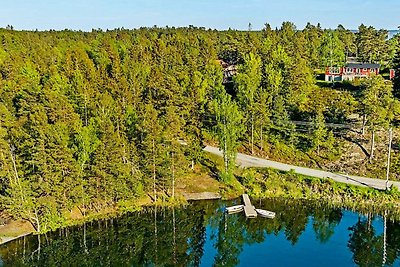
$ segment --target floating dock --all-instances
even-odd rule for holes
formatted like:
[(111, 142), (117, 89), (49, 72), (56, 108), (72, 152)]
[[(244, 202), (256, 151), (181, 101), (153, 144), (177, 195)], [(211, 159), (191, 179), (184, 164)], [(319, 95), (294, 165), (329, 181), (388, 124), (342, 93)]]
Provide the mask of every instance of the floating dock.
[(244, 208), (245, 216), (248, 218), (255, 218), (257, 217), (257, 213), (255, 207), (252, 205), (248, 195), (247, 194), (243, 194), (242, 196), (243, 198)]

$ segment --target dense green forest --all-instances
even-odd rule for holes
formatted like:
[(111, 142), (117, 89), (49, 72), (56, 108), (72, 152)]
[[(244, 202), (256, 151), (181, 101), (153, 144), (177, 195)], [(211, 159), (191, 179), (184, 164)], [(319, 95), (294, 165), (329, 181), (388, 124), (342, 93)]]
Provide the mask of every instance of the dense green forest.
[[(361, 25), (357, 34), (340, 26), (333, 31), (309, 24), (302, 30), (297, 30), (294, 24), (286, 22), (274, 31), (268, 24), (263, 31), (219, 31), (193, 27), (183, 28), (143, 28), (135, 30), (117, 29), (110, 31), (95, 30), (91, 32), (63, 31), (14, 31), (10, 29), (0, 29), (0, 185), (1, 207), (17, 218), (29, 220), (39, 232), (54, 229), (64, 222), (66, 213), (76, 206), (84, 213), (117, 206), (124, 206), (150, 191), (155, 201), (159, 191), (168, 191), (173, 198), (175, 179), (190, 172), (204, 157), (202, 149), (205, 143), (218, 143), (224, 151), (224, 168), (220, 176), (221, 181), (228, 183), (235, 179), (233, 174), (235, 153), (240, 149), (247, 149), (249, 153), (273, 154), (276, 148), (291, 153), (306, 152), (329, 161), (337, 159), (342, 152), (342, 139), (326, 126), (326, 122), (345, 123), (350, 115), (356, 114), (365, 118), (366, 139), (375, 138), (375, 132), (389, 128), (396, 119), (398, 107), (396, 98), (400, 77), (396, 76), (394, 92), (392, 83), (379, 76), (334, 88), (316, 80), (327, 65), (343, 65), (349, 56), (358, 57), (361, 61), (382, 63), (382, 69), (393, 68), (400, 70), (400, 36), (387, 40), (387, 31)], [(224, 83), (224, 73), (220, 60), (237, 67), (237, 75)], [(305, 132), (298, 132), (293, 121), (309, 121), (310, 125)], [(374, 148), (372, 143), (369, 163), (374, 165)]]

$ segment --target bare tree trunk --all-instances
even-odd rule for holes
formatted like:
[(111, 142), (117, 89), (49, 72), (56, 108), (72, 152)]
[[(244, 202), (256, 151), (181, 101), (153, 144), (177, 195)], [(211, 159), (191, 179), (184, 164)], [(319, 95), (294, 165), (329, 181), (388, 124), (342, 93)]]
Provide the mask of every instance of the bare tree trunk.
[(363, 114), (362, 129), (362, 134), (364, 137), (365, 133), (366, 119), (366, 114)]
[(224, 156), (225, 171), (227, 174), (228, 170), (228, 163), (227, 148), (227, 142), (225, 137), (224, 142), (224, 154), (223, 152)]
[(225, 173), (229, 172), (228, 171), (228, 162), (227, 147), (227, 143), (226, 136), (227, 138), (226, 129), (226, 122), (224, 117), (224, 149), (223, 153), (224, 157)]
[(24, 236), (23, 239), (23, 258), (27, 257), (26, 256), (26, 236)]
[(375, 141), (375, 129), (372, 129), (372, 135), (371, 146), (370, 158), (369, 160), (371, 164), (374, 157)]
[(25, 200), (24, 195), (24, 193), (22, 189), (21, 183), (19, 179), (17, 168), (17, 165), (15, 161), (15, 156), (13, 147), (10, 144), (10, 152), (11, 160), (13, 165), (14, 175), (15, 183), (19, 188), (21, 196), (21, 200), (23, 201)]
[(34, 221), (34, 223), (32, 224), (37, 232), (40, 233), (41, 231), (41, 227), (37, 211), (35, 208), (34, 212), (34, 216), (30, 216), (30, 220)]
[(191, 163), (191, 169), (194, 170), (194, 160), (192, 158)]
[(84, 106), (85, 122), (85, 126), (88, 126), (88, 116), (87, 107), (86, 94), (84, 94)]
[(172, 198), (174, 198), (174, 197), (175, 189), (174, 191), (175, 185), (175, 172), (174, 157), (174, 152), (172, 152)]
[(154, 209), (154, 230), (155, 246), (155, 265), (159, 265), (157, 264), (158, 262), (158, 238), (157, 231), (158, 233), (157, 228), (157, 206), (155, 206)]
[[(85, 216), (86, 211), (85, 196), (85, 189), (83, 184), (81, 184), (82, 196), (82, 203), (83, 209), (80, 209), (78, 205), (78, 208), (83, 216), (84, 218)], [(84, 163), (82, 163), (81, 166), (82, 177), (84, 177)]]
[(382, 266), (384, 266), (386, 265), (387, 257), (387, 212), (385, 209), (384, 218), (384, 222), (383, 245), (383, 251)]
[(263, 126), (261, 123), (260, 130), (260, 143), (261, 151), (263, 151)]
[(154, 201), (158, 200), (157, 199), (156, 190), (156, 174), (155, 153), (155, 142), (153, 137), (152, 143), (152, 147), (153, 161), (153, 183), (154, 197)]
[(173, 261), (176, 266), (177, 261), (176, 260), (176, 224), (175, 213), (175, 209), (173, 208), (173, 237)]
[(392, 137), (393, 131), (392, 133), (392, 128), (390, 128), (389, 131), (388, 153), (387, 162), (386, 180), (386, 190), (388, 190), (389, 177), (390, 167), (390, 163), (391, 149), (392, 141)]
[(33, 256), (36, 252), (37, 254), (37, 258), (38, 262), (40, 260), (41, 246), (41, 237), (40, 235), (36, 235), (38, 236), (38, 246), (36, 250), (32, 252), (31, 256), (33, 259)]
[(251, 123), (251, 154), (255, 153), (254, 152), (254, 118), (252, 114)]
[(372, 221), (372, 217), (370, 212), (368, 212), (367, 215), (367, 229), (370, 230), (371, 228)]
[(87, 245), (86, 230), (86, 223), (84, 223), (83, 226), (83, 238), (84, 248), (84, 252), (87, 254), (89, 254)]

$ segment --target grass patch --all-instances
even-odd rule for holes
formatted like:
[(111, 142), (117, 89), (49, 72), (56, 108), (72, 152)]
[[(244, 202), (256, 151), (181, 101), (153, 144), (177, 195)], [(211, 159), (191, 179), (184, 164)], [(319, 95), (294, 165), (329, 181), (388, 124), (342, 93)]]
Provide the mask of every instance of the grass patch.
[(284, 172), (271, 169), (255, 169), (251, 168), (243, 171), (239, 179), (241, 183), (245, 188), (247, 193), (252, 197), (257, 198), (276, 198), (297, 199), (314, 200), (327, 202), (347, 208), (357, 210), (363, 210), (376, 211), (382, 214), (385, 210), (396, 217), (400, 217), (400, 193), (395, 189), (388, 191), (381, 191), (365, 187), (360, 187), (336, 182), (329, 179), (324, 179), (314, 178), (297, 174), (293, 172)]

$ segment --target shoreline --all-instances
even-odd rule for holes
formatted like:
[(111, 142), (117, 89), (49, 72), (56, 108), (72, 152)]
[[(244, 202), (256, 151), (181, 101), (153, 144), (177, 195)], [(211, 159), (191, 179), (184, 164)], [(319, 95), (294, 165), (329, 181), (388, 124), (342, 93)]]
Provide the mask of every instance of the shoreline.
[(15, 237), (0, 237), (0, 246), (12, 241), (16, 240), (20, 238), (28, 236), (34, 233), (32, 232), (27, 232), (25, 233)]
[[(82, 218), (76, 219), (71, 220), (71, 224), (66, 225), (65, 227), (68, 227), (81, 224), (93, 220), (99, 220), (105, 217), (117, 217), (125, 212), (121, 210), (114, 210), (107, 212), (102, 213), (102, 212), (98, 213), (86, 218)], [(208, 200), (217, 200), (222, 198), (221, 194), (212, 192), (201, 192), (199, 193), (182, 193), (181, 195), (185, 201)], [(36, 234), (34, 230), (30, 231), (23, 232), (15, 236), (2, 236), (2, 227), (5, 227), (11, 224), (19, 221), (11, 221), (11, 222), (0, 227), (0, 246), (23, 237), (33, 234)], [(145, 207), (147, 206), (151, 206), (158, 203), (149, 203), (145, 201), (145, 202), (140, 203), (139, 208)], [(166, 202), (162, 204), (170, 205)], [(182, 203), (178, 202), (178, 205), (182, 205)], [(137, 201), (140, 202), (142, 201)]]
[[(375, 203), (364, 203), (360, 206), (356, 207), (356, 205), (350, 205), (349, 201), (344, 201), (330, 200), (322, 198), (318, 199), (296, 198), (285, 197), (284, 199), (289, 200), (299, 200), (308, 201), (312, 202), (319, 201), (337, 206), (344, 209), (355, 211), (362, 211), (369, 210), (376, 214), (383, 215), (383, 213), (379, 212), (382, 208), (381, 206)], [(89, 217), (85, 220), (74, 221), (70, 224), (63, 227), (57, 228), (57, 229), (74, 226), (94, 220), (94, 221), (103, 219), (108, 218), (114, 218), (119, 216), (125, 213), (120, 211), (116, 211), (98, 215), (100, 216)], [(28, 231), (16, 236), (0, 236), (0, 247), (8, 243), (16, 240), (20, 238), (28, 236), (34, 234), (38, 234), (34, 231)], [(214, 200), (220, 200), (223, 197), (215, 198), (211, 198), (207, 197), (203, 198), (195, 197), (192, 196), (186, 200), (189, 201)], [(259, 198), (262, 199), (275, 199), (270, 197)], [(153, 206), (151, 205), (144, 205), (140, 207)], [(253, 196), (253, 198), (256, 200), (260, 199)], [(282, 199), (282, 197), (276, 197), (276, 199)], [(194, 193), (199, 195), (203, 193), (201, 193)], [(0, 235), (1, 233), (1, 227), (0, 229)], [(394, 215), (394, 213), (391, 214)]]
[[(368, 189), (374, 191), (380, 202), (375, 199), (370, 199), (363, 194), (362, 191), (354, 192), (356, 194), (351, 196), (342, 191), (338, 194), (329, 196), (324, 194), (320, 195), (318, 194), (306, 196), (292, 196), (290, 190), (283, 195), (277, 195), (268, 190), (261, 194), (254, 193), (251, 188), (242, 186), (252, 199), (265, 199), (282, 198), (290, 200), (320, 201), (341, 207), (343, 209), (364, 211), (368, 210), (377, 214), (381, 214), (383, 210), (388, 211), (396, 218), (400, 218), (400, 202), (396, 199), (386, 198), (383, 193), (376, 189)], [(109, 218), (117, 217), (127, 212), (131, 212), (147, 206), (161, 205), (170, 206), (176, 205), (180, 206), (184, 205), (189, 201), (228, 199), (238, 198), (243, 193), (238, 190), (226, 191), (221, 187), (222, 193), (209, 192), (209, 191), (193, 193), (185, 192), (181, 192), (175, 200), (170, 202), (166, 201), (161, 203), (157, 202), (155, 203), (148, 199), (139, 199), (132, 205), (131, 209), (122, 210), (120, 209), (106, 209), (97, 213), (91, 214), (87, 217), (74, 217), (65, 225), (56, 229), (77, 225), (91, 221), (99, 220)], [(19, 232), (17, 236), (2, 236), (2, 228), (8, 225), (0, 226), (0, 246), (25, 236), (33, 234), (37, 234), (33, 229), (25, 232)], [(350, 188), (363, 188), (361, 187), (353, 186), (334, 181), (331, 181), (330, 187), (344, 186)], [(15, 223), (18, 221), (13, 221), (10, 223)], [(317, 177), (312, 179), (318, 180)]]
[(7, 243), (20, 238), (34, 233), (34, 229), (30, 222), (23, 220), (10, 220), (9, 222), (5, 224), (0, 226), (0, 246)]
[(222, 197), (219, 193), (205, 192), (201, 192), (199, 193), (182, 193), (183, 198), (184, 197), (186, 201), (201, 200), (214, 200), (221, 199)]

